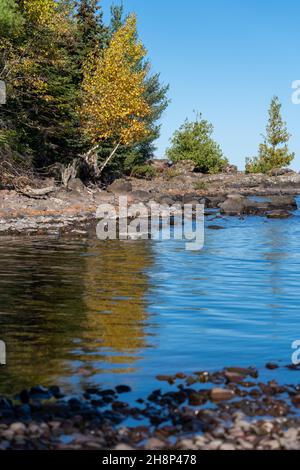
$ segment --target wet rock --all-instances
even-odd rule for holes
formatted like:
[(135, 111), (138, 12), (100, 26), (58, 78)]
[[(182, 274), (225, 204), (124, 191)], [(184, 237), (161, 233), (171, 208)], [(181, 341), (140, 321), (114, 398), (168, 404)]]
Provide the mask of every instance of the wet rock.
[(29, 392), (29, 395), (31, 399), (38, 400), (43, 400), (50, 399), (52, 395), (50, 391), (46, 388), (41, 386), (35, 386), (37, 387), (32, 387)]
[(274, 209), (281, 210), (279, 209), (286, 210), (291, 210), (289, 211), (297, 210), (297, 204), (296, 199), (292, 196), (274, 196), (269, 199), (269, 201), (270, 207)]
[(223, 401), (227, 401), (232, 400), (235, 396), (234, 392), (232, 390), (220, 388), (215, 388), (211, 390), (211, 394), (210, 394), (212, 401), (218, 402)]
[(267, 363), (266, 366), (267, 369), (272, 370), (278, 369), (280, 367), (276, 364), (272, 363)]
[(285, 210), (274, 210), (269, 212), (268, 211), (267, 218), (270, 219), (286, 219), (291, 217), (292, 215), (291, 213)]
[(76, 411), (80, 410), (81, 408), (81, 403), (79, 399), (75, 398), (71, 398), (70, 400), (69, 398), (68, 404), (71, 410)]
[(174, 384), (175, 382), (174, 377), (172, 376), (162, 375), (158, 375), (156, 378), (158, 381), (167, 382), (170, 384)]
[(225, 370), (229, 372), (233, 372), (244, 376), (245, 377), (249, 376), (255, 378), (259, 377), (258, 376), (258, 373), (256, 369), (252, 368), (234, 367), (230, 367), (226, 369)]
[(240, 215), (244, 213), (247, 207), (247, 205), (248, 199), (243, 196), (238, 194), (234, 194), (232, 195), (228, 195), (226, 200), (220, 205), (221, 213), (223, 213), (227, 215), (232, 216)]
[(209, 225), (207, 228), (210, 230), (224, 230), (225, 228), (225, 227), (217, 225)]
[(127, 393), (131, 392), (131, 388), (129, 386), (125, 385), (121, 385), (116, 387), (116, 392), (119, 394)]
[(240, 373), (236, 372), (225, 371), (225, 374), (224, 374), (228, 382), (239, 383), (243, 381), (245, 376)]

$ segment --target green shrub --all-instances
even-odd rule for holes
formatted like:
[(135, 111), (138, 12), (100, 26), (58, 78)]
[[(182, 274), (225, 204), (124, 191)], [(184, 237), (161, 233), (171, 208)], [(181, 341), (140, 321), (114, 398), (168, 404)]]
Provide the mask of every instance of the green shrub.
[(212, 138), (213, 126), (207, 121), (202, 119), (201, 114), (199, 114), (194, 122), (186, 121), (174, 134), (171, 140), (171, 146), (167, 151), (167, 157), (174, 162), (185, 160), (190, 160), (194, 162), (196, 166), (195, 169), (200, 172), (214, 174), (222, 171), (224, 167), (229, 163), (224, 156), (220, 147)]

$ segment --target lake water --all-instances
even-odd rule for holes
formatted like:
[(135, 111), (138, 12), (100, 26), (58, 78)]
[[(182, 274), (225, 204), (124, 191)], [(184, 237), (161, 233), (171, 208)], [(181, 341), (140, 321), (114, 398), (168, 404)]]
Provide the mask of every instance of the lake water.
[[(185, 251), (185, 241), (134, 241), (130, 242), (21, 237), (0, 239), (0, 339), (5, 341), (7, 346), (7, 366), (0, 366), (0, 392), (10, 394), (35, 384), (51, 385), (58, 384), (68, 392), (76, 394), (87, 386), (129, 384), (138, 396), (156, 388), (155, 375), (204, 370), (218, 370), (227, 365), (263, 367), (269, 360), (283, 365), (291, 363), (291, 343), (300, 337), (300, 211), (290, 220), (269, 220), (259, 217), (218, 219), (212, 222), (206, 221), (206, 225), (216, 224), (224, 226), (226, 230), (206, 230), (204, 250), (196, 252)], [(296, 376), (282, 368), (278, 373), (281, 380), (292, 382)], [(263, 371), (264, 379), (273, 376), (273, 372)]]

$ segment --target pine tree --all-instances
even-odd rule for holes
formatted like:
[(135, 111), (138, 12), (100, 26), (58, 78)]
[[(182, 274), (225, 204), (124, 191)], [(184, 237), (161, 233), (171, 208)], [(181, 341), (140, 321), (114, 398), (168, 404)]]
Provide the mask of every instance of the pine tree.
[(109, 32), (103, 21), (103, 12), (101, 7), (96, 0), (81, 0), (76, 2), (76, 18), (78, 26), (78, 34), (76, 47), (76, 51), (80, 58), (81, 65), (82, 65), (89, 53), (93, 50), (101, 50), (108, 46)]
[(288, 132), (286, 122), (283, 121), (281, 114), (281, 110), (282, 106), (277, 96), (273, 96), (269, 110), (269, 119), (266, 131), (266, 135), (264, 138), (264, 143), (260, 144), (258, 157), (246, 160), (246, 171), (249, 173), (266, 173), (272, 169), (286, 167), (293, 161), (295, 154), (289, 152), (288, 143), (291, 136)]
[(111, 7), (110, 11), (111, 13), (110, 30), (111, 36), (115, 33), (121, 28), (125, 21), (124, 16), (124, 6), (122, 2), (120, 5), (113, 4)]

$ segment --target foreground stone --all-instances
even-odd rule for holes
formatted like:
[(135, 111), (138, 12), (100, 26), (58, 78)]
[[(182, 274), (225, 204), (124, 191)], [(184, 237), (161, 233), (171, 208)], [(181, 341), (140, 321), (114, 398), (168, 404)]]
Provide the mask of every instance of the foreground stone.
[[(57, 386), (46, 388), (39, 386), (23, 391), (12, 399), (4, 397), (0, 398), (0, 450), (19, 449), (86, 450), (116, 449), (121, 451), (137, 449), (158, 450), (219, 450), (223, 451), (244, 450), (300, 450), (300, 417), (297, 411), (300, 402), (298, 387), (290, 385), (280, 385), (274, 380), (264, 383), (259, 380), (257, 369), (233, 367), (212, 373), (201, 371), (191, 375), (180, 373), (173, 376), (158, 376), (158, 380), (172, 384), (168, 390), (155, 389), (150, 395), (130, 404), (123, 400), (123, 394), (130, 393), (130, 387), (124, 385), (108, 390), (96, 387), (87, 389), (80, 397), (66, 397)], [(270, 363), (265, 367), (274, 372), (279, 368), (275, 365)], [(130, 427), (123, 424), (129, 417), (132, 424)]]

